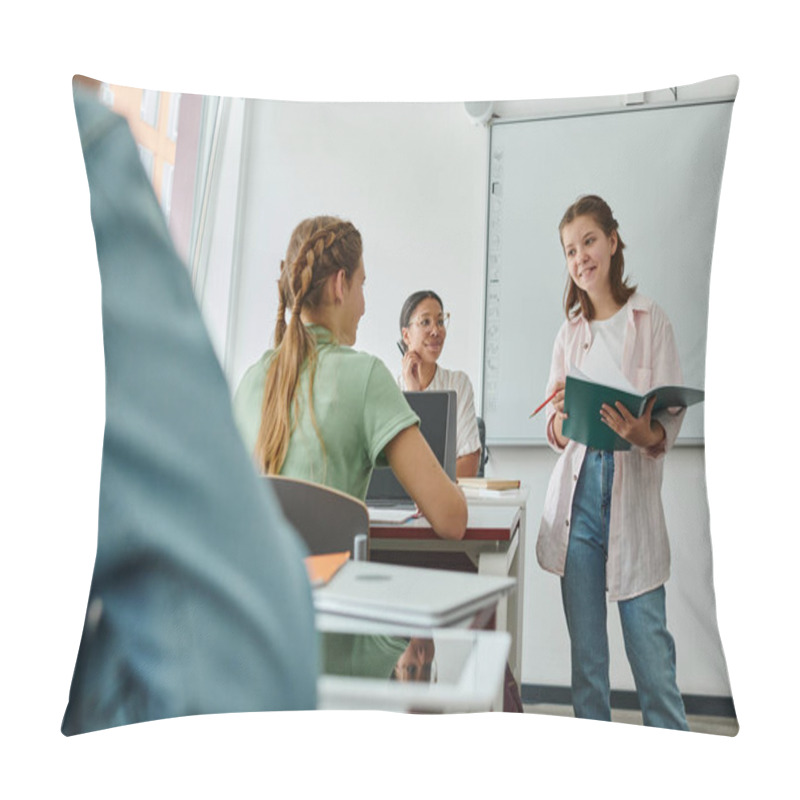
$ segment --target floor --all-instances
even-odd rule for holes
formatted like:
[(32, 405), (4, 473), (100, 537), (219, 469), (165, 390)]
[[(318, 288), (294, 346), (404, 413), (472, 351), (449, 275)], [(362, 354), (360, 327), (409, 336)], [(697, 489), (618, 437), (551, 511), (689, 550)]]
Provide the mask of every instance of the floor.
[[(687, 715), (687, 720), (691, 731), (696, 732), (727, 736), (735, 736), (739, 729), (738, 723), (735, 718), (697, 715)], [(571, 706), (551, 704), (529, 704), (524, 706), (525, 712), (570, 717), (574, 716)], [(638, 725), (642, 724), (641, 712), (634, 710), (620, 710), (614, 709), (612, 713), (612, 721)]]

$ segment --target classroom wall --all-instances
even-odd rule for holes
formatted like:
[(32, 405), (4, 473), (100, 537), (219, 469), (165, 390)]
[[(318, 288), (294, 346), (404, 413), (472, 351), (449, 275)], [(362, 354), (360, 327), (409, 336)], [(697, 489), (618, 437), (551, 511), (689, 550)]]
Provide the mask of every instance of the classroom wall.
[(292, 228), (303, 218), (327, 212), (352, 220), (362, 233), (366, 274), (366, 313), (359, 326), (357, 346), (381, 357), (393, 372), (399, 371), (400, 356), (396, 346), (400, 306), (407, 295), (420, 288), (432, 288), (441, 294), (452, 316), (446, 355), (447, 363), (467, 371), (477, 384), (481, 360), (485, 218), (486, 130), (471, 125), (462, 104), (314, 104), (255, 101), (249, 105), (249, 157), (247, 166), (238, 309), (229, 373), (233, 384), (271, 341), (277, 302), (275, 283)]
[[(351, 219), (363, 233), (365, 250), (367, 312), (359, 328), (357, 347), (380, 356), (395, 374), (399, 369), (397, 317), (404, 297), (418, 288), (432, 288), (441, 294), (452, 317), (442, 365), (467, 371), (480, 397), (486, 215), (487, 129), (471, 124), (462, 104), (312, 104), (254, 101), (247, 108), (239, 208), (238, 276), (232, 299), (233, 321), (228, 334), (226, 371), (234, 388), (245, 369), (271, 342), (276, 306), (275, 282), (291, 229), (302, 217), (328, 212)], [(673, 552), (673, 576), (667, 585), (668, 619), (677, 644), (678, 682), (684, 694), (731, 695), (718, 637), (708, 555), (704, 551), (707, 523), (703, 447), (675, 449), (667, 460), (663, 493)], [(540, 570), (535, 559), (535, 541), (542, 502), (556, 454), (543, 447), (493, 447), (486, 473), (521, 479), (529, 488), (522, 683), (561, 686), (569, 685), (569, 650), (557, 578)], [(616, 609), (611, 607), (612, 688), (630, 690), (634, 687), (624, 654)]]

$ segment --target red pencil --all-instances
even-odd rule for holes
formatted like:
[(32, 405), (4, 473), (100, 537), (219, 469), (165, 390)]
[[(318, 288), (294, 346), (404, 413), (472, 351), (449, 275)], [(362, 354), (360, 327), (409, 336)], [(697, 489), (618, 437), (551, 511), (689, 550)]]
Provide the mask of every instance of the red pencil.
[(559, 390), (557, 389), (530, 414), (528, 418), (531, 418), (544, 408), (547, 404), (553, 400)]

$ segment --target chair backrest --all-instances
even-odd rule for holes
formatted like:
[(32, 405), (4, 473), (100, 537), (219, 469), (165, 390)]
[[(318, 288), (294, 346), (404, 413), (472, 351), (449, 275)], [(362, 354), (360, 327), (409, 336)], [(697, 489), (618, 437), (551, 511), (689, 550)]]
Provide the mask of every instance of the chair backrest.
[(305, 542), (311, 554), (316, 555), (335, 552), (349, 551), (355, 560), (366, 560), (368, 556), (369, 526), (369, 515), (366, 505), (354, 497), (322, 485), (302, 480), (278, 476), (264, 476), (264, 480), (271, 488), (280, 503), (283, 513)]
[(477, 420), (481, 448), (479, 468), (478, 469), (477, 477), (484, 477), (485, 465), (489, 459), (489, 451), (486, 445), (486, 437), (485, 424), (483, 418), (478, 415)]

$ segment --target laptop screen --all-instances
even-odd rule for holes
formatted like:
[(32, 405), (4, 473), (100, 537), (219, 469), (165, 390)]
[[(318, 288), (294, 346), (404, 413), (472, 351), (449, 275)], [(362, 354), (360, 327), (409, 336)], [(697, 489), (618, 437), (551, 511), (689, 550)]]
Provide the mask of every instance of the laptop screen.
[[(438, 391), (403, 392), (412, 409), (420, 417), (420, 430), (440, 464), (451, 479), (455, 481), (456, 471), (456, 427), (457, 411), (456, 392), (452, 390)], [(366, 503), (370, 505), (414, 505), (413, 501), (396, 478), (390, 467), (381, 467), (374, 470), (367, 490)]]

